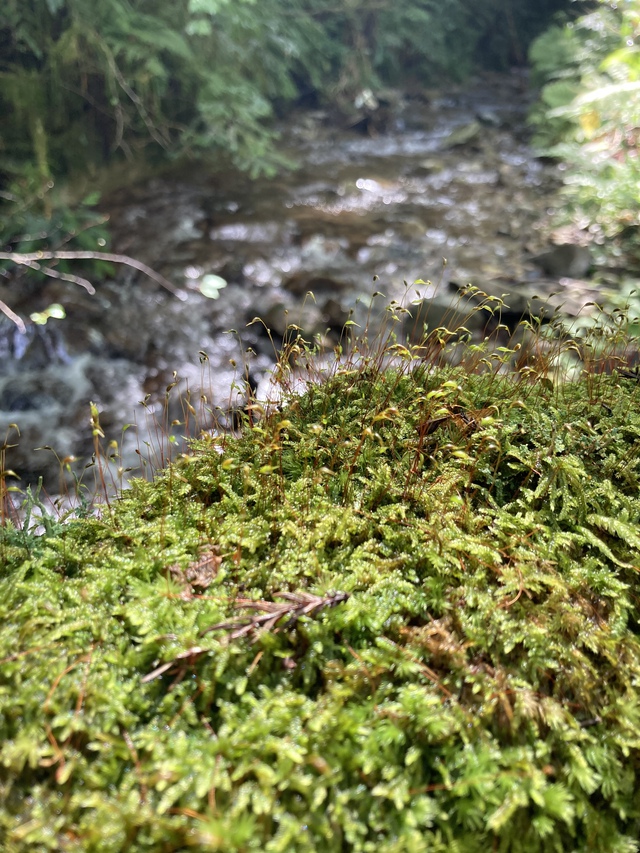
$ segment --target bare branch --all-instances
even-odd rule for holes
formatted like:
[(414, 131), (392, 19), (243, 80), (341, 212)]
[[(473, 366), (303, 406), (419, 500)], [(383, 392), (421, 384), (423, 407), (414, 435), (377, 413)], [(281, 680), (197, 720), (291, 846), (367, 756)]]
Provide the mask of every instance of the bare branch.
[(138, 270), (143, 273), (180, 299), (184, 299), (184, 295), (164, 277), (142, 262), (128, 256), (119, 254), (88, 251), (41, 251), (25, 254), (20, 253), (0, 252), (0, 260), (8, 260), (18, 265), (29, 266), (33, 268), (33, 264), (45, 260), (96, 260), (125, 265)]
[[(111, 51), (102, 43), (103, 49), (112, 74), (117, 82), (133, 103), (139, 115), (145, 124), (150, 135), (160, 146), (166, 150), (170, 149), (170, 141), (152, 121), (143, 102), (140, 98), (128, 84), (118, 67)], [(123, 125), (121, 113), (121, 108), (118, 102), (118, 131), (117, 144), (122, 145)]]
[(16, 314), (9, 307), (6, 303), (0, 301), (0, 311), (4, 314), (16, 325), (20, 332), (24, 334), (26, 331), (26, 327), (24, 321)]
[(229, 639), (237, 639), (254, 633), (257, 628), (272, 630), (277, 624), (284, 617), (289, 617), (282, 627), (286, 629), (290, 628), (303, 616), (314, 616), (326, 607), (333, 607), (346, 601), (349, 597), (348, 593), (339, 592), (330, 595), (325, 598), (307, 593), (298, 593), (278, 592), (276, 596), (286, 599), (286, 603), (279, 603), (238, 598), (234, 602), (238, 608), (253, 610), (263, 610), (262, 616), (246, 617), (231, 621), (218, 623), (201, 631), (200, 636), (216, 630), (223, 630), (229, 632)]
[(44, 274), (50, 277), (76, 284), (86, 289), (92, 296), (96, 291), (92, 284), (85, 278), (68, 273), (62, 273), (57, 271), (50, 267), (42, 267), (39, 265), (34, 265), (34, 267), (40, 270)]
[[(348, 593), (342, 592), (331, 593), (325, 598), (304, 592), (298, 593), (279, 592), (274, 595), (286, 601), (282, 603), (242, 598), (236, 598), (233, 603), (239, 608), (247, 610), (263, 610), (263, 614), (250, 617), (243, 617), (236, 620), (217, 623), (201, 631), (199, 636), (203, 636), (212, 631), (225, 631), (230, 641), (252, 635), (255, 640), (258, 629), (279, 631), (277, 623), (285, 617), (289, 617), (282, 627), (286, 630), (294, 626), (302, 616), (314, 616), (326, 608), (332, 608), (347, 601), (350, 597)], [(200, 646), (193, 646), (177, 655), (171, 660), (161, 664), (142, 678), (142, 683), (147, 683), (159, 677), (169, 670), (177, 670), (178, 679), (182, 678), (187, 667), (195, 662), (204, 654), (211, 653), (211, 649), (207, 649)]]

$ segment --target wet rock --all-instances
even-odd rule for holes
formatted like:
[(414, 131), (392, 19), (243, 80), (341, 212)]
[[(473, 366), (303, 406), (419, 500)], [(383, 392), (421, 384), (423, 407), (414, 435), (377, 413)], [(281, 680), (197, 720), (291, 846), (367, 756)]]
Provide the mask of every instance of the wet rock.
[(14, 330), (11, 352), (12, 357), (5, 360), (0, 368), (0, 374), (14, 372), (18, 366), (20, 371), (44, 371), (52, 364), (68, 362), (68, 356), (64, 342), (64, 336), (56, 327), (56, 322), (50, 322), (45, 326), (40, 326), (32, 323), (28, 324), (25, 333)]
[(486, 126), (499, 128), (502, 124), (502, 120), (499, 114), (496, 110), (486, 107), (481, 107), (476, 112), (476, 119), (482, 124)]
[(319, 270), (329, 266), (342, 265), (346, 260), (346, 250), (349, 244), (344, 237), (336, 238), (318, 233), (314, 233), (301, 243), (300, 256), (300, 264), (307, 269), (314, 268)]
[(336, 271), (335, 275), (330, 271), (324, 273), (320, 271), (301, 271), (283, 282), (283, 287), (288, 291), (298, 296), (304, 296), (309, 293), (316, 295), (324, 293), (328, 294), (339, 293), (353, 286), (355, 276), (344, 277), (344, 271)]
[(425, 297), (421, 299), (415, 299), (405, 307), (410, 311), (403, 321), (403, 334), (413, 343), (419, 343), (424, 336), (440, 328), (453, 332), (460, 331), (464, 328), (470, 332), (479, 332), (486, 326), (488, 318), (487, 314), (477, 310), (477, 301), (463, 295), (463, 291), (457, 289), (455, 285), (447, 288), (432, 286), (426, 288)]
[(268, 327), (282, 337), (291, 331), (291, 327), (295, 326), (302, 336), (309, 339), (318, 334), (322, 334), (326, 328), (327, 320), (324, 314), (319, 307), (309, 300), (301, 304), (288, 305), (284, 302), (276, 302), (261, 316)]
[(414, 170), (414, 174), (430, 174), (442, 172), (445, 167), (445, 162), (443, 158), (430, 157), (420, 160)]
[[(33, 370), (0, 379), (0, 433), (9, 437), (5, 461), (6, 467), (33, 481), (43, 476), (47, 487), (59, 484), (61, 474), (59, 458), (76, 454), (81, 441), (76, 425), (79, 414), (84, 407), (84, 401), (91, 398), (91, 385), (85, 374), (88, 357), (63, 365), (49, 365), (43, 370)], [(54, 451), (36, 451), (44, 445), (51, 445)]]
[(404, 240), (419, 240), (424, 236), (426, 229), (424, 222), (420, 219), (416, 217), (411, 217), (398, 222), (396, 227), (398, 235)]
[[(561, 316), (569, 318), (579, 318), (596, 317), (599, 313), (598, 305), (602, 300), (602, 294), (599, 288), (591, 282), (583, 280), (563, 277), (557, 282), (550, 284), (550, 294), (548, 300), (549, 307)], [(547, 312), (544, 316), (550, 316)]]
[(58, 387), (49, 387), (42, 381), (42, 377), (23, 377), (9, 380), (3, 383), (0, 392), (0, 411), (7, 413), (29, 412), (40, 409), (51, 410), (59, 407), (59, 403), (69, 395), (69, 389), (58, 383)]
[(489, 281), (483, 283), (482, 290), (490, 296), (503, 301), (505, 306), (501, 309), (501, 321), (513, 326), (523, 318), (533, 317), (548, 320), (559, 311), (568, 318), (580, 316), (584, 317), (596, 314), (598, 310), (595, 304), (601, 295), (596, 287), (588, 281), (566, 278), (546, 279), (512, 281)]
[(457, 128), (450, 132), (442, 142), (440, 146), (442, 150), (448, 150), (466, 145), (473, 141), (480, 140), (483, 130), (482, 126), (479, 121), (474, 120)]
[(346, 129), (374, 137), (386, 132), (393, 127), (398, 128), (404, 126), (400, 114), (404, 98), (400, 91), (393, 89), (378, 90), (374, 93), (371, 89), (366, 88), (357, 93), (351, 104), (343, 104), (339, 111), (341, 124)]
[(579, 279), (585, 276), (592, 264), (591, 252), (587, 246), (566, 243), (556, 246), (549, 250), (531, 258), (532, 263), (539, 267), (546, 275), (559, 279), (565, 277)]
[(349, 308), (344, 305), (340, 300), (332, 296), (321, 301), (321, 306), (323, 315), (326, 321), (326, 325), (331, 329), (340, 330), (344, 325), (350, 316)]

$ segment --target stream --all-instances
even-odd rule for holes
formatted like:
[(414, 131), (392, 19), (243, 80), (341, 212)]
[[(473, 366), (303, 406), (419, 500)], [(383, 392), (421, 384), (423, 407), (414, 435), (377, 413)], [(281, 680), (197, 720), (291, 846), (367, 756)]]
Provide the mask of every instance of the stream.
[[(246, 400), (245, 376), (257, 387), (266, 380), (288, 324), (295, 323), (306, 337), (334, 345), (346, 320), (365, 324), (373, 292), (404, 302), (417, 291), (431, 302), (434, 319), (443, 316), (458, 289), (470, 283), (490, 294), (503, 295), (517, 317), (534, 294), (543, 297), (563, 287), (562, 305), (569, 313), (581, 311), (594, 293), (585, 277), (590, 264), (588, 250), (576, 244), (551, 252), (544, 229), (559, 183), (559, 166), (536, 159), (528, 145), (526, 114), (530, 101), (526, 77), (486, 75), (467, 86), (414, 94), (384, 93), (345, 121), (320, 110), (294, 112), (281, 125), (280, 153), (299, 164), (273, 179), (258, 179), (192, 164), (114, 191), (103, 199), (113, 236), (113, 251), (142, 260), (172, 283), (177, 296), (128, 266), (116, 267), (115, 278), (95, 282), (95, 296), (68, 282), (50, 280), (10, 302), (23, 317), (54, 302), (63, 304), (67, 319), (28, 326), (24, 335), (0, 315), (0, 428), (8, 443), (5, 464), (29, 484), (42, 477), (47, 490), (60, 493), (63, 463), (80, 473), (93, 452), (89, 400), (96, 403), (104, 439), (119, 456), (115, 464), (139, 473), (162, 466), (170, 451), (169, 433), (195, 435), (199, 425), (230, 424), (230, 413)], [(379, 296), (380, 312), (371, 314), (370, 329), (385, 321), (384, 300)]]

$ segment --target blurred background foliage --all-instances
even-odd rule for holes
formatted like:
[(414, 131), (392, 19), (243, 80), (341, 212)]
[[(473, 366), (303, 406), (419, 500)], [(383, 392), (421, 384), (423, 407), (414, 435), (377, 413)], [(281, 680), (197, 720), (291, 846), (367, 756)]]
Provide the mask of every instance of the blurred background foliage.
[(567, 203), (562, 213), (563, 219), (586, 231), (611, 262), (628, 270), (640, 268), (640, 161), (638, 157), (640, 132), (640, 2), (633, 0), (610, 2), (599, 1), (591, 11), (575, 20), (553, 25), (532, 44), (530, 51), (533, 82), (542, 87), (539, 101), (531, 114), (535, 130), (534, 141), (542, 152), (567, 162), (564, 193)]
[(540, 149), (570, 162), (567, 185), (569, 207), (597, 239), (621, 250), (630, 248), (639, 260), (637, 127), (640, 114), (640, 57), (637, 46), (639, 0), (577, 2), (573, 0), (429, 0), (166, 0), (4, 0), (0, 15), (0, 243), (4, 251), (32, 251), (37, 247), (103, 249), (108, 239), (101, 218), (91, 212), (93, 199), (71, 203), (57, 185), (124, 160), (158, 165), (181, 156), (212, 157), (215, 169), (231, 164), (254, 175), (274, 173), (280, 164), (272, 121), (296, 106), (351, 107), (360, 92), (391, 85), (417, 89), (461, 80), (479, 68), (501, 70), (530, 61), (542, 97), (532, 116)]
[(258, 172), (269, 168), (273, 154), (268, 120), (276, 107), (283, 108), (304, 96), (327, 102), (341, 95), (351, 97), (364, 87), (412, 81), (428, 86), (466, 74), (479, 64), (499, 70), (524, 59), (529, 42), (568, 0), (541, 0), (533, 11), (527, 0), (448, 0), (351, 0), (338, 4), (331, 0), (136, 0), (103, 0), (99, 5), (90, 0), (5, 0), (0, 16), (0, 103), (4, 116), (0, 165), (5, 177), (29, 162), (35, 163), (43, 180), (117, 155), (132, 156), (144, 148), (146, 157), (198, 150), (225, 152), (240, 166)]

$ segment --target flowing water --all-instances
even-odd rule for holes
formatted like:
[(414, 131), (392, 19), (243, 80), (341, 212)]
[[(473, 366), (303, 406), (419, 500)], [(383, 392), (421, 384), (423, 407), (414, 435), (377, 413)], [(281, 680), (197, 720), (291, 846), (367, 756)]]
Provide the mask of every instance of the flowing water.
[[(308, 337), (336, 340), (347, 318), (361, 323), (375, 290), (397, 300), (407, 299), (407, 283), (428, 282), (415, 287), (436, 306), (448, 304), (454, 291), (470, 282), (492, 294), (506, 294), (517, 314), (535, 291), (545, 293), (562, 276), (580, 277), (584, 270), (556, 270), (546, 276), (530, 259), (545, 247), (541, 227), (558, 187), (558, 167), (535, 158), (527, 142), (526, 113), (529, 101), (524, 77), (483, 77), (468, 87), (408, 96), (389, 92), (385, 104), (345, 126), (322, 111), (295, 113), (282, 124), (281, 152), (299, 165), (268, 180), (193, 165), (123, 188), (103, 199), (113, 232), (113, 250), (142, 260), (171, 281), (177, 296), (125, 265), (112, 278), (96, 282), (95, 296), (72, 284), (51, 280), (12, 304), (25, 316), (54, 302), (63, 303), (68, 317), (19, 332), (5, 320), (0, 327), (0, 427), (12, 445), (20, 428), (18, 446), (7, 451), (6, 465), (32, 483), (42, 474), (49, 489), (57, 490), (61, 460), (72, 455), (86, 461), (93, 448), (89, 401), (97, 403), (105, 442), (116, 440), (124, 465), (137, 466), (144, 455), (161, 464), (169, 423), (189, 415), (178, 400), (188, 389), (192, 406), (200, 413), (214, 408), (222, 416), (245, 398), (244, 377), (257, 384), (274, 364), (274, 353), (288, 324), (296, 323)], [(193, 417), (189, 426), (175, 425), (176, 434), (192, 431)]]

